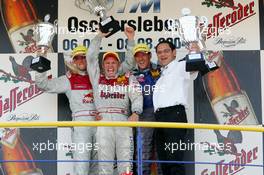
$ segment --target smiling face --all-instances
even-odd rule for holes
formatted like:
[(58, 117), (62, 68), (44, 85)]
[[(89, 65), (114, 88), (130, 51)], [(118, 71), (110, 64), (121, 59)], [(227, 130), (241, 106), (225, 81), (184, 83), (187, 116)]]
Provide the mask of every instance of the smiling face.
[(120, 64), (116, 57), (112, 56), (108, 56), (104, 59), (103, 63), (103, 67), (105, 74), (106, 77), (112, 79), (110, 78), (115, 78), (119, 67), (120, 65)]
[(157, 46), (156, 51), (159, 62), (161, 66), (165, 66), (167, 65), (176, 58), (176, 49), (172, 50), (170, 46), (168, 46), (170, 45), (166, 43), (162, 43)]
[(84, 54), (79, 54), (75, 56), (74, 56), (73, 60), (73, 64), (81, 71), (86, 71), (87, 66), (86, 57)]
[(150, 66), (151, 53), (143, 52), (138, 52), (134, 55), (136, 63), (141, 71), (142, 70), (149, 68)]

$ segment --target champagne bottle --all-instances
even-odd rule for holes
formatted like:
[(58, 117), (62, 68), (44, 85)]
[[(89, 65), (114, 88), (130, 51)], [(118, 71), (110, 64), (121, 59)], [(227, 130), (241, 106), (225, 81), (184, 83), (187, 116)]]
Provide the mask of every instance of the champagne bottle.
[(32, 53), (36, 52), (37, 48), (36, 46), (36, 42), (34, 39), (34, 26), (38, 21), (37, 15), (34, 6), (32, 2), (32, 0), (0, 0), (1, 2), (1, 12), (4, 23), (14, 50), (17, 53)]
[(209, 52), (209, 59), (216, 61), (220, 68), (214, 71), (210, 72), (203, 77), (203, 85), (207, 94), (208, 98), (209, 99), (215, 115), (217, 119), (220, 124), (237, 125), (257, 125), (258, 121), (256, 117), (253, 109), (249, 99), (245, 91), (242, 90), (239, 83), (236, 75), (232, 68), (225, 62), (222, 52)]
[(43, 175), (42, 171), (36, 167), (35, 163), (31, 160), (34, 160), (32, 155), (29, 149), (26, 144), (25, 144), (21, 138), (19, 133), (19, 129), (10, 128), (6, 128), (1, 140), (1, 144), (3, 156), (3, 160), (10, 161), (15, 161), (13, 162), (4, 162), (3, 164), (3, 168), (6, 174), (7, 175)]

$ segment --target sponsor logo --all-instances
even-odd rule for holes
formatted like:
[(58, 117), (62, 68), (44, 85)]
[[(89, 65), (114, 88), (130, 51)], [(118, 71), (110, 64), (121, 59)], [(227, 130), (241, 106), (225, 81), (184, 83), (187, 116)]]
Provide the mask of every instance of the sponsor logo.
[(220, 45), (222, 47), (233, 47), (239, 44), (244, 44), (246, 43), (246, 39), (243, 37), (230, 37), (226, 39), (219, 37), (217, 38), (215, 38), (214, 43), (216, 45)]
[(1, 118), (3, 114), (14, 111), (17, 107), (24, 104), (34, 98), (43, 93), (35, 84), (31, 84), (30, 86), (23, 88), (19, 87), (19, 86), (12, 88), (9, 92), (9, 97), (3, 98), (4, 97), (0, 95), (0, 116)]
[(2, 80), (5, 82), (11, 81), (15, 83), (21, 82), (22, 81), (30, 83), (33, 83), (32, 78), (30, 73), (32, 70), (30, 67), (32, 59), (35, 57), (31, 56), (28, 56), (23, 59), (22, 64), (18, 64), (14, 57), (10, 56), (9, 59), (9, 60), (11, 63), (12, 68), (14, 75), (12, 75), (12, 74), (0, 69), (0, 73), (2, 73), (0, 80)]
[(31, 114), (25, 113), (17, 115), (17, 114), (12, 113), (12, 115), (11, 113), (8, 119), (8, 121), (17, 121), (15, 122), (20, 121), (38, 121), (40, 118), (41, 117), (37, 114)]
[(201, 173), (201, 175), (214, 175), (212, 174), (219, 175), (233, 175), (239, 172), (244, 169), (247, 164), (251, 163), (258, 158), (258, 154), (257, 156), (258, 151), (258, 147), (256, 147), (248, 151), (245, 151), (243, 148), (241, 151), (241, 155), (239, 156), (237, 156), (232, 160), (228, 162), (227, 162), (224, 160), (222, 160), (215, 165), (215, 169), (211, 171), (208, 169), (204, 169)]
[(111, 99), (124, 99), (125, 98), (125, 94), (124, 94), (117, 92), (112, 93), (108, 92), (101, 91), (100, 93), (100, 97), (106, 99), (110, 98)]
[(83, 102), (84, 103), (93, 103), (94, 101), (94, 99), (93, 92), (91, 92), (89, 93), (84, 95)]
[[(239, 150), (241, 151), (239, 152), (236, 146), (238, 144), (242, 144), (243, 140), (241, 131), (229, 131), (226, 137), (221, 134), (220, 131), (216, 130), (213, 132), (216, 134), (217, 140), (218, 143), (222, 143), (225, 145), (229, 144), (227, 145), (231, 148), (222, 150), (223, 151), (214, 152), (211, 150), (207, 150), (203, 152), (208, 153), (210, 154), (208, 155), (217, 154), (220, 156), (231, 155), (235, 155), (234, 159), (228, 160), (223, 159), (218, 162), (213, 170), (206, 169), (202, 170), (201, 175), (210, 175), (214, 174), (221, 175), (233, 175), (237, 173), (245, 168), (245, 165), (252, 163), (253, 161), (258, 159), (258, 147), (256, 146), (252, 149), (247, 150), (243, 149)], [(209, 144), (211, 143), (206, 142)]]
[(216, 133), (218, 145), (222, 145), (220, 147), (215, 144), (212, 144), (208, 142), (201, 142), (208, 145), (208, 149), (203, 152), (205, 153), (209, 153), (209, 155), (216, 154), (220, 155), (218, 156), (223, 156), (227, 154), (238, 156), (240, 155), (237, 150), (236, 144), (242, 143), (242, 133), (239, 131), (229, 131), (226, 137), (221, 134), (220, 131), (216, 130), (214, 130), (215, 135)]
[[(30, 67), (32, 59), (35, 57), (31, 56), (28, 56), (24, 58), (21, 64), (20, 64), (16, 61), (14, 57), (10, 56), (9, 60), (11, 64), (13, 72), (13, 74), (7, 72), (1, 69), (0, 70), (0, 81), (7, 83), (7, 82), (11, 82), (15, 84), (9, 91), (9, 95), (6, 97), (1, 94), (0, 95), (0, 117), (1, 117), (6, 113), (15, 111), (17, 107), (23, 104), (24, 104), (37, 96), (43, 93), (43, 91), (37, 87), (32, 79), (32, 77), (30, 73), (32, 70)], [(23, 113), (25, 114), (19, 114), (19, 116), (15, 114), (10, 114), (8, 120), (11, 121), (28, 121), (39, 120), (39, 116), (36, 114), (29, 114)], [(23, 82), (31, 83), (27, 86), (23, 85), (24, 86), (19, 86), (21, 85), (17, 84)], [(5, 91), (8, 92), (8, 90)]]
[(202, 5), (206, 5), (208, 7), (215, 6), (217, 8), (230, 7), (228, 8), (236, 9), (239, 7), (235, 6), (234, 0), (206, 0), (202, 2)]
[[(133, 1), (129, 1), (133, 3), (131, 5), (130, 3), (130, 8), (129, 13), (137, 13), (140, 6), (140, 12), (143, 13), (149, 13), (152, 6), (153, 6), (153, 13), (160, 13), (160, 0), (135, 0)], [(128, 5), (127, 0), (122, 0), (122, 3), (120, 0), (120, 5), (117, 10), (117, 13), (125, 13), (125, 10), (127, 6)]]
[(19, 131), (18, 129), (14, 128), (15, 129), (8, 128), (5, 128), (1, 129), (1, 143), (9, 147), (14, 148), (14, 147), (17, 142)]
[(239, 109), (240, 108), (239, 104), (236, 100), (232, 100), (229, 105), (225, 103), (223, 104), (226, 110), (227, 111), (221, 111), (221, 114), (222, 112), (224, 118), (228, 118), (227, 122), (223, 123), (225, 124), (232, 125), (238, 125), (242, 122), (250, 115), (250, 111), (248, 107), (247, 106), (243, 107), (245, 108)]
[[(18, 40), (17, 42), (19, 45), (20, 46), (25, 47), (25, 49), (24, 53), (33, 53), (37, 51), (37, 47), (36, 42), (33, 38), (34, 38), (34, 33), (33, 29), (29, 29), (25, 34), (21, 32), (20, 35), (22, 40)], [(23, 53), (21, 50), (20, 53)]]
[(218, 13), (213, 16), (213, 22), (208, 25), (207, 34), (207, 38), (215, 37), (229, 28), (240, 23), (241, 22), (251, 17), (256, 14), (256, 11), (254, 10), (255, 4), (255, 2), (253, 1), (249, 3), (244, 5), (238, 3), (238, 8), (234, 9), (233, 10), (233, 11), (225, 15), (221, 12)]

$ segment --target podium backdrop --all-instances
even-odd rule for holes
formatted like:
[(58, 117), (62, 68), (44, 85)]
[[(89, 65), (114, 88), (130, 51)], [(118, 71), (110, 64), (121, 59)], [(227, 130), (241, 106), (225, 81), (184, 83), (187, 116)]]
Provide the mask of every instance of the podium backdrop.
[[(211, 80), (200, 76), (196, 79), (191, 90), (190, 107), (188, 111), (188, 119), (190, 123), (240, 124), (245, 117), (253, 117), (259, 124), (263, 124), (262, 91), (263, 87), (264, 55), (264, 0), (172, 0), (108, 0), (108, 15), (111, 15), (120, 22), (122, 30), (109, 38), (104, 38), (100, 48), (102, 52), (110, 50), (119, 52), (122, 56), (126, 48), (126, 39), (123, 31), (126, 23), (136, 29), (136, 42), (145, 42), (151, 47), (153, 63), (157, 61), (155, 47), (158, 42), (165, 39), (172, 41), (177, 46), (177, 58), (185, 55), (186, 51), (174, 25), (174, 21), (180, 17), (182, 8), (187, 7), (191, 9), (193, 15), (207, 17), (208, 23), (206, 45), (208, 50), (222, 50), (227, 68), (222, 72), (230, 76), (225, 77), (216, 75), (214, 80), (223, 82), (218, 84), (210, 83)], [(52, 68), (47, 74), (56, 77), (65, 73), (63, 52), (69, 52), (78, 44), (82, 44), (88, 47), (98, 27), (99, 17), (77, 7), (74, 0), (15, 0), (1, 0), (0, 37), (0, 121), (60, 121), (71, 120), (71, 114), (66, 96), (62, 94), (47, 94), (38, 89), (34, 82), (34, 71), (28, 69), (27, 61), (36, 56), (34, 36), (31, 29), (34, 24), (42, 20), (46, 14), (50, 14), (52, 23), (58, 18), (58, 33), (52, 42), (53, 53), (48, 54)], [(263, 175), (263, 167), (232, 165), (225, 165), (226, 163), (251, 165), (263, 165), (263, 133), (202, 130), (194, 130), (189, 132), (186, 141), (186, 161), (207, 162), (218, 162), (222, 165), (204, 164), (186, 165), (188, 174), (207, 175)], [(21, 138), (29, 150), (29, 154), (36, 160), (46, 159), (51, 160), (72, 160), (71, 135), (70, 128), (39, 129), (20, 129), (19, 134), (14, 138)], [(73, 175), (72, 163), (47, 163), (36, 162), (35, 165), (46, 175)], [(229, 88), (224, 94), (218, 94), (216, 100), (210, 101), (208, 95), (216, 88), (220, 89)], [(230, 150), (220, 150), (218, 145), (230, 143)], [(239, 88), (232, 90), (234, 82)], [(5, 152), (1, 151), (1, 157), (5, 159)], [(2, 149), (7, 146), (2, 140)], [(195, 143), (197, 147), (191, 149), (191, 145)], [(5, 166), (0, 167), (6, 173)], [(210, 90), (206, 89), (206, 85), (210, 86)], [(228, 123), (221, 123), (224, 119)], [(55, 146), (60, 144), (64, 145), (61, 147)]]

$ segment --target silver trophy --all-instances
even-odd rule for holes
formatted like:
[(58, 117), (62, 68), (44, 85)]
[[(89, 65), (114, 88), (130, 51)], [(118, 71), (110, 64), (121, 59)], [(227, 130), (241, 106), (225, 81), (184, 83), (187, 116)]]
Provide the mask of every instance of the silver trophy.
[(42, 72), (46, 72), (44, 71), (50, 70), (50, 59), (49, 61), (46, 57), (48, 50), (52, 49), (51, 48), (53, 37), (55, 36), (57, 29), (57, 21), (53, 22), (55, 23), (53, 24), (49, 22), (50, 16), (49, 14), (44, 17), (44, 22), (41, 22), (35, 25), (34, 30), (35, 28), (34, 32), (36, 39), (36, 44), (38, 49), (36, 58), (32, 59), (31, 65), (30, 67), (34, 70), (41, 73)]
[[(218, 66), (213, 62), (209, 62), (204, 56), (205, 51), (206, 53), (206, 48), (203, 34), (203, 30), (207, 27), (208, 21), (206, 17), (204, 16), (199, 17), (190, 15), (191, 11), (187, 8), (183, 8), (181, 12), (183, 16), (177, 20), (177, 26), (179, 30), (179, 34), (182, 40), (185, 44), (188, 49), (191, 50), (187, 55), (186, 58), (186, 71), (190, 72), (193, 71), (201, 71), (203, 75), (204, 74), (208, 72), (217, 68)], [(192, 49), (191, 48), (195, 46), (200, 48)]]
[(118, 21), (113, 18), (112, 16), (107, 16), (105, 12), (112, 8), (113, 3), (111, 1), (107, 0), (75, 0), (75, 5), (79, 8), (90, 12), (90, 14), (93, 14), (100, 17), (100, 20), (99, 27), (102, 33), (110, 33), (105, 37), (108, 37), (119, 31), (121, 29)]

